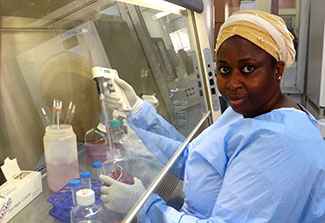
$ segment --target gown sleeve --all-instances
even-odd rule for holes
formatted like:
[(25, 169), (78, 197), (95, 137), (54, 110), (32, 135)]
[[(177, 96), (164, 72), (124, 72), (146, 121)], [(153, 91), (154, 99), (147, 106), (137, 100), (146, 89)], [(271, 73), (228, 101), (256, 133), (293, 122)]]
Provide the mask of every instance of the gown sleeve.
[[(178, 150), (185, 140), (185, 137), (176, 130), (174, 126), (169, 123), (158, 114), (150, 104), (144, 101), (143, 106), (140, 112), (134, 115), (128, 117), (128, 123), (131, 128), (135, 131), (144, 144), (155, 156), (163, 165), (167, 164), (167, 163), (177, 150)], [(182, 156), (178, 161), (173, 171), (179, 178), (183, 178), (184, 163), (186, 159), (187, 155), (186, 148)]]

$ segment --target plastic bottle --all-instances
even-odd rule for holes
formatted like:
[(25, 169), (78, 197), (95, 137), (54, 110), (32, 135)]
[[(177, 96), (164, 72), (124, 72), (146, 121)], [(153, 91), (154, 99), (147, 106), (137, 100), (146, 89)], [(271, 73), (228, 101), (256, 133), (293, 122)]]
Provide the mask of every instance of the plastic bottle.
[(73, 206), (77, 205), (76, 194), (76, 192), (80, 190), (81, 188), (81, 180), (77, 179), (74, 179), (69, 182), (69, 186), (71, 187), (71, 194)]
[(95, 194), (93, 190), (91, 189), (81, 189), (76, 193), (77, 197), (77, 206), (73, 207), (71, 211), (70, 212), (70, 219), (71, 223), (87, 222), (88, 223), (102, 223), (103, 221), (104, 211), (101, 205), (95, 203)]
[(99, 180), (99, 176), (103, 174), (104, 174), (103, 165), (103, 163), (99, 161), (95, 161), (97, 162), (93, 162), (92, 166), (93, 166), (94, 177), (92, 178), (97, 179)]
[(85, 149), (87, 156), (91, 157), (102, 156), (106, 156), (106, 152), (108, 151), (107, 144), (106, 134), (106, 130), (105, 126), (101, 123), (99, 123), (97, 127), (89, 130), (85, 133), (84, 141), (85, 143)]
[(125, 139), (124, 132), (120, 127), (120, 121), (118, 120), (110, 120), (110, 124), (115, 148), (117, 151), (121, 149), (124, 149), (124, 143)]
[(48, 126), (45, 131), (45, 134), (43, 138), (45, 158), (46, 161), (48, 185), (51, 191), (56, 192), (64, 186), (69, 183), (69, 181), (75, 178), (79, 178), (79, 174), (78, 157), (76, 136), (73, 130), (71, 125), (60, 125), (60, 128), (51, 128), (51, 126)]
[(81, 183), (81, 189), (91, 189), (91, 172), (87, 171), (84, 171), (80, 173)]

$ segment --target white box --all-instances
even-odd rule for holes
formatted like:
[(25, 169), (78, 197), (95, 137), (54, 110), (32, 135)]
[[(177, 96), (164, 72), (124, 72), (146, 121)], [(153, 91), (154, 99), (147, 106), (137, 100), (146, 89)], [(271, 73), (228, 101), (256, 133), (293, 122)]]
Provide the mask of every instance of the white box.
[(18, 165), (16, 159), (12, 159), (6, 158), (2, 167), (1, 165), (1, 169), (7, 181), (0, 186), (0, 223), (6, 223), (11, 219), (21, 210), (42, 192), (42, 186), (41, 173), (36, 171), (29, 171), (21, 170)]

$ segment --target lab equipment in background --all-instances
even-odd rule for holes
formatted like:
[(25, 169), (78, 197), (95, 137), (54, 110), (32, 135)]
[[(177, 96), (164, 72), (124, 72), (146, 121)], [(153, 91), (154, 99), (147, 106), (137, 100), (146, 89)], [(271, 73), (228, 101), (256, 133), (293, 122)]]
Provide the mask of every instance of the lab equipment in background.
[(188, 118), (187, 120), (188, 114), (188, 110), (187, 112), (188, 106), (188, 101), (184, 100), (182, 101), (173, 101), (174, 113), (174, 117), (175, 127), (180, 129), (184, 129), (188, 128)]
[(81, 189), (92, 189), (91, 186), (91, 172), (87, 171), (84, 171), (80, 173), (81, 185)]
[(71, 187), (71, 192), (72, 202), (73, 206), (77, 205), (76, 194), (76, 192), (80, 190), (81, 188), (81, 180), (79, 179), (74, 179), (69, 182), (70, 189)]
[(174, 124), (177, 129), (186, 129), (188, 126), (188, 118), (187, 120), (188, 114), (188, 102), (186, 98), (186, 93), (187, 89), (183, 87), (183, 83), (179, 85), (181, 86), (176, 86), (176, 88), (170, 90), (170, 99), (172, 100), (173, 106), (174, 120)]
[(45, 132), (43, 139), (47, 172), (48, 185), (51, 191), (56, 192), (65, 185), (71, 180), (79, 177), (79, 173), (78, 158), (76, 136), (73, 130), (71, 125), (62, 125), (57, 128), (46, 127)]
[[(70, 183), (69, 183), (63, 187), (57, 192), (48, 199), (47, 201), (53, 205), (53, 208), (50, 209), (49, 214), (54, 217), (64, 222), (70, 222), (70, 214), (71, 210), (74, 206), (73, 205), (72, 193)], [(101, 203), (100, 198), (100, 193), (99, 195), (100, 188), (103, 184), (97, 179), (92, 179), (91, 182), (91, 186), (95, 193), (95, 199), (97, 204)], [(81, 180), (78, 178), (75, 180), (78, 180), (81, 185)]]
[(71, 211), (71, 223), (77, 223), (81, 222), (96, 223), (104, 222), (103, 220), (104, 212), (103, 207), (95, 202), (95, 194), (93, 190), (89, 189), (82, 189), (77, 192), (77, 206), (73, 207)]
[(93, 128), (87, 131), (85, 134), (84, 140), (85, 144), (85, 149), (87, 156), (91, 157), (102, 156), (106, 156), (107, 150), (108, 152), (106, 134), (106, 130), (105, 126), (101, 123), (99, 123), (97, 127), (98, 128)]
[(93, 178), (98, 180), (100, 175), (104, 174), (103, 165), (104, 164), (100, 161), (96, 161), (95, 163), (94, 161), (92, 165), (93, 169)]

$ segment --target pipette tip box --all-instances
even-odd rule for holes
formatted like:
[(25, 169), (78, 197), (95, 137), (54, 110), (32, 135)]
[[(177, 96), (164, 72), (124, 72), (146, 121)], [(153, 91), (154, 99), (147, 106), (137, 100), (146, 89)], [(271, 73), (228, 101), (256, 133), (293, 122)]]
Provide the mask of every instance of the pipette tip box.
[(19, 167), (16, 159), (12, 159), (6, 158), (3, 165), (1, 167), (2, 172), (6, 179), (6, 180), (0, 187), (0, 223), (6, 223), (11, 219), (20, 211), (42, 192), (42, 186), (41, 173), (36, 171), (31, 171), (21, 170)]

